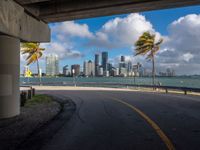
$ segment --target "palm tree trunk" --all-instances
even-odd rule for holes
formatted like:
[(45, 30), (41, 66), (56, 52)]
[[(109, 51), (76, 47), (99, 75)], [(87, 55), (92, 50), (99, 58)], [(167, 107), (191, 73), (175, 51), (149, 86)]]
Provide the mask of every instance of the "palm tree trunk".
[(37, 66), (38, 76), (39, 78), (40, 74), (39, 62), (37, 58)]
[(152, 84), (155, 85), (155, 58), (153, 54), (152, 57)]
[(37, 58), (37, 65), (38, 75), (39, 81), (41, 84), (41, 80), (40, 71), (39, 62)]

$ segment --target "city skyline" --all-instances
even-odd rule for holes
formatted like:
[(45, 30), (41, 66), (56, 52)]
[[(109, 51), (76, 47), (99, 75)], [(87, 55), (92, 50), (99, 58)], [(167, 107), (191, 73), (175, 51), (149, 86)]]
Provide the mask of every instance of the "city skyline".
[[(44, 56), (51, 53), (55, 53), (59, 56), (60, 68), (60, 73), (62, 67), (67, 64), (70, 65), (77, 63), (81, 65), (84, 60), (90, 60), (97, 53), (99, 54), (103, 51), (108, 51), (110, 56), (108, 62), (119, 62), (121, 54), (125, 56), (134, 63), (141, 62), (149, 69), (151, 69), (151, 63), (146, 61), (144, 57), (134, 57), (134, 43), (141, 34), (142, 32), (147, 30), (155, 33), (159, 37), (164, 38), (164, 42), (159, 53), (156, 57), (156, 68), (160, 71), (166, 71), (161, 68), (174, 68), (178, 75), (185, 75), (200, 74), (200, 62), (199, 58), (200, 40), (199, 36), (200, 34), (200, 6), (189, 7), (146, 12), (104, 17), (71, 21), (66, 21), (68, 22), (49, 24), (52, 30), (52, 41), (48, 44), (41, 44), (41, 46), (46, 48)], [(45, 57), (43, 57), (40, 62), (43, 72), (45, 69)], [(22, 73), (25, 61), (22, 55), (21, 60), (21, 73)], [(31, 65), (30, 68), (33, 72), (36, 72), (35, 65)]]
[[(46, 58), (46, 70), (42, 72), (41, 67), (40, 70), (40, 74), (44, 76), (62, 76), (71, 77), (75, 76), (94, 77), (111, 77), (109, 76), (118, 77), (136, 77), (134, 76), (141, 77), (148, 77), (152, 76), (152, 70), (145, 68), (142, 63), (138, 62), (134, 65), (129, 59), (128, 61), (124, 55), (120, 56), (120, 61), (114, 65), (114, 64), (107, 61), (109, 58), (109, 53), (105, 51), (100, 54), (95, 54), (93, 59), (87, 60), (85, 60), (82, 64), (72, 64), (71, 66), (67, 64), (64, 66), (62, 68), (62, 71), (58, 71), (61, 70), (59, 66), (59, 58), (57, 55), (53, 54), (49, 54)], [(167, 76), (169, 77), (176, 76), (175, 70), (172, 68), (165, 68), (165, 70), (163, 71), (156, 70), (156, 75), (159, 76)], [(27, 74), (32, 70), (29, 70), (29, 66), (24, 66), (23, 75), (23, 76), (27, 76)]]

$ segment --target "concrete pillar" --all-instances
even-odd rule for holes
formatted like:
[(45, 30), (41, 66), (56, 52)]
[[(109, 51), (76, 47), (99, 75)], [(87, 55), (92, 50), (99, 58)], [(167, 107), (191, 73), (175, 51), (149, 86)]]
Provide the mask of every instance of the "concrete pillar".
[(4, 35), (0, 35), (0, 118), (7, 118), (15, 116), (19, 114), (20, 112), (20, 98), (19, 83), (19, 79), (20, 73), (19, 75), (20, 69), (20, 40), (16, 38)]

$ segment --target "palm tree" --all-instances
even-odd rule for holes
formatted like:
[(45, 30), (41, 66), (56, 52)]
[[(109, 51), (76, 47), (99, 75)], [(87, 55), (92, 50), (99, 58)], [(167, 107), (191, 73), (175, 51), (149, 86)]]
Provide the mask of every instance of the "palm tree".
[(41, 58), (43, 54), (44, 49), (45, 50), (44, 48), (40, 48), (40, 43), (23, 43), (22, 42), (21, 47), (22, 54), (28, 54), (27, 59), (26, 57), (27, 63), (27, 65), (31, 65), (29, 64), (37, 62), (38, 77), (40, 77), (40, 71), (39, 62), (39, 58)]
[(136, 48), (135, 49), (136, 53), (135, 56), (140, 55), (147, 55), (146, 59), (151, 60), (152, 62), (152, 82), (154, 86), (155, 84), (155, 54), (159, 51), (160, 47), (160, 45), (163, 41), (162, 37), (157, 43), (155, 40), (155, 34), (151, 34), (150, 32), (144, 32), (139, 38), (136, 42), (135, 45)]

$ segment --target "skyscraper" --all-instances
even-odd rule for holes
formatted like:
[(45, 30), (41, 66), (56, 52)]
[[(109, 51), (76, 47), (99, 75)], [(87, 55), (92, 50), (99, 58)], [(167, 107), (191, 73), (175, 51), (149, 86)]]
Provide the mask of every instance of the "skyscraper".
[(106, 75), (107, 70), (108, 56), (108, 52), (102, 52), (102, 64), (104, 75)]
[(95, 67), (93, 62), (90, 60), (88, 62), (86, 61), (84, 62), (84, 66), (83, 71), (84, 69), (84, 75), (87, 76), (94, 76), (95, 71)]
[(121, 56), (120, 68), (125, 68), (126, 66), (125, 60), (125, 56)]
[(46, 59), (46, 75), (48, 76), (52, 76), (59, 75), (59, 63), (58, 56), (53, 54), (51, 54), (47, 56)]
[(132, 76), (132, 70), (133, 72), (132, 67), (132, 62), (130, 61), (128, 61), (127, 68), (127, 72), (128, 76)]
[(95, 54), (95, 76), (98, 76), (99, 74), (99, 54)]
[(125, 60), (125, 56), (121, 56), (121, 59), (119, 60), (121, 60), (119, 64), (119, 73), (121, 74), (125, 74), (126, 73), (127, 75), (127, 70)]
[(88, 75), (90, 76), (94, 76), (95, 72), (95, 71), (94, 67), (95, 69), (94, 64), (90, 59), (88, 62)]
[(83, 72), (84, 76), (87, 76), (88, 68), (88, 62), (86, 61), (84, 61), (83, 68)]
[(80, 74), (80, 65), (79, 64), (75, 64), (71, 66), (71, 72), (72, 76), (79, 76)]
[(121, 62), (125, 62), (125, 56), (121, 56)]
[(67, 65), (66, 64), (63, 68), (63, 75), (65, 76), (69, 76), (70, 74), (69, 66)]

